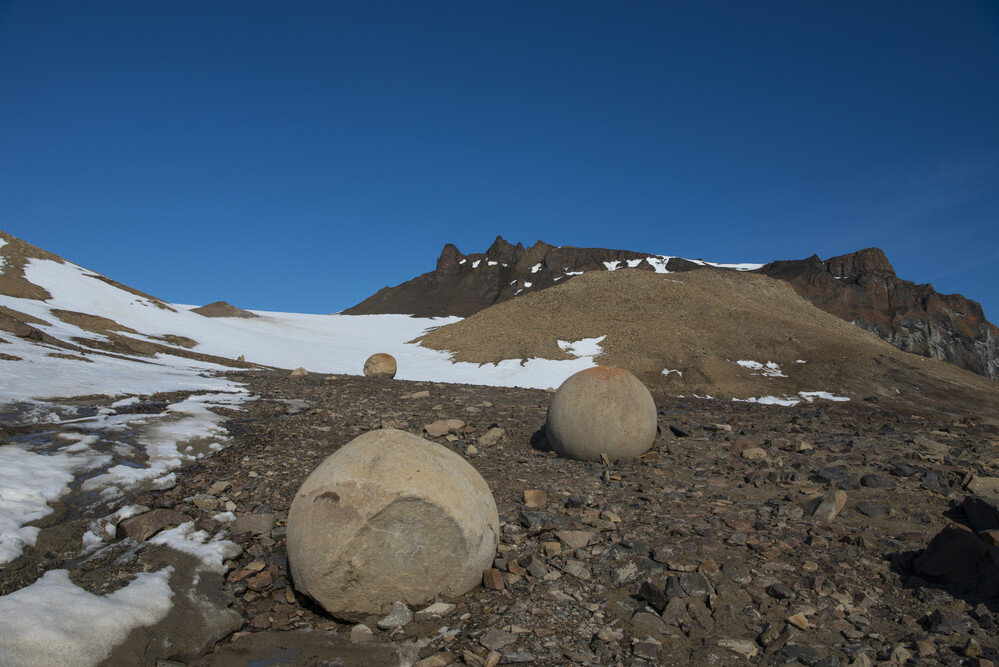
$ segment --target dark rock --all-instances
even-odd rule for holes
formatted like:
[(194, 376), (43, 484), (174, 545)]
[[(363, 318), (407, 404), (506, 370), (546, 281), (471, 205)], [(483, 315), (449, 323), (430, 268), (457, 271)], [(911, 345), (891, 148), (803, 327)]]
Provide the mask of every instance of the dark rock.
[(722, 573), (732, 581), (739, 584), (748, 584), (752, 579), (748, 568), (742, 560), (731, 560), (723, 564), (721, 568)]
[(674, 425), (670, 425), (669, 428), (673, 435), (679, 438), (689, 437), (693, 435), (688, 431), (680, 428)]
[(860, 482), (862, 486), (870, 488), (881, 489), (892, 489), (897, 485), (894, 481), (888, 477), (875, 474), (868, 474), (861, 477)]
[(531, 531), (553, 530), (567, 526), (567, 519), (563, 516), (543, 511), (521, 511), (518, 517), (521, 525)]
[(658, 586), (652, 580), (646, 579), (640, 586), (638, 592), (638, 596), (654, 608), (657, 612), (662, 613), (668, 603), (668, 599), (663, 589)]
[(815, 480), (831, 484), (835, 484), (844, 480), (848, 477), (847, 473), (839, 467), (834, 466), (818, 470), (813, 476)]
[(649, 578), (654, 573), (661, 569), (660, 565), (645, 556), (632, 555), (619, 560), (612, 564), (610, 571), (611, 581), (614, 586), (618, 588)]
[(709, 583), (703, 574), (695, 572), (685, 572), (680, 574), (679, 580), (681, 586), (686, 594), (690, 596), (705, 598), (713, 592)]
[(934, 536), (923, 553), (918, 556), (913, 563), (913, 572), (928, 581), (953, 586), (962, 591), (974, 591), (983, 597), (994, 597), (999, 595), (999, 548), (988, 544), (963, 525), (951, 523)]
[(891, 514), (891, 509), (889, 505), (882, 503), (873, 503), (869, 501), (863, 501), (857, 504), (856, 509), (862, 514), (869, 517), (876, 517), (887, 516)]
[(794, 598), (795, 594), (791, 588), (785, 584), (780, 582), (778, 582), (768, 586), (766, 589), (767, 594), (774, 598), (781, 600)]
[(946, 613), (939, 609), (936, 609), (927, 616), (926, 621), (926, 627), (931, 632), (939, 634), (952, 634), (955, 630), (953, 621)]
[(817, 649), (808, 646), (794, 645), (784, 645), (780, 652), (788, 659), (797, 660), (805, 665), (814, 666), (823, 658)]
[(967, 496), (963, 502), (962, 506), (969, 523), (974, 530), (979, 531), (990, 530), (999, 528), (999, 498), (995, 498), (980, 496)]

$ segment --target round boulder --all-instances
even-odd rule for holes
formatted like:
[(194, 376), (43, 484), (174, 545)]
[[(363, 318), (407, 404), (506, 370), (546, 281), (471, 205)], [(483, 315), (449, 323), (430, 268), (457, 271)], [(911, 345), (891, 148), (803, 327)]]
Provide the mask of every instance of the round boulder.
[(363, 372), (365, 376), (383, 379), (393, 379), (397, 371), (397, 367), (396, 360), (391, 355), (384, 353), (376, 353), (368, 358), (364, 363)]
[(546, 426), (547, 439), (554, 450), (562, 457), (586, 461), (599, 461), (604, 453), (612, 461), (622, 458), (635, 457), (647, 452), (654, 442), (657, 426), (657, 410), (650, 392), (636, 377), (626, 370), (609, 366), (598, 366), (575, 373), (564, 381), (552, 397), (547, 413)]
[(382, 429), (364, 433), (324, 460), (306, 479), (293, 500), (287, 522), (287, 553), (294, 586), (340, 619), (355, 620), (367, 614), (385, 614), (396, 600), (420, 606), (439, 595), (458, 596), (482, 582), (483, 571), (492, 566), (499, 536), (498, 514), (490, 489), (478, 472), (464, 459), (444, 447), (397, 429)]

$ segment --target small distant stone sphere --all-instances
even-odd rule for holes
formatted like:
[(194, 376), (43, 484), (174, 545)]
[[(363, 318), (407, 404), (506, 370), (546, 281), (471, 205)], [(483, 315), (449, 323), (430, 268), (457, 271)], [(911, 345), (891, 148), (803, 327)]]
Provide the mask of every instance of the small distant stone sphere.
[(565, 380), (552, 397), (547, 413), (546, 430), (549, 443), (559, 456), (584, 461), (600, 461), (602, 452), (612, 461), (622, 458), (637, 457), (649, 450), (654, 442), (657, 426), (657, 412), (654, 400), (645, 385), (628, 371), (612, 366), (598, 366), (576, 373)]
[(391, 355), (384, 353), (376, 353), (367, 359), (364, 364), (363, 371), (364, 375), (370, 377), (384, 379), (393, 379), (397, 371), (397, 367), (396, 360)]
[(303, 483), (292, 502), (287, 525), (287, 554), (295, 587), (316, 601), (335, 617), (354, 621), (366, 615), (387, 613), (396, 600), (412, 605), (422, 605), (440, 595), (458, 597), (482, 582), (483, 571), (493, 566), (499, 535), (499, 519), (489, 485), (467, 461), (446, 448), (397, 429), (379, 429), (359, 436), (322, 462)]

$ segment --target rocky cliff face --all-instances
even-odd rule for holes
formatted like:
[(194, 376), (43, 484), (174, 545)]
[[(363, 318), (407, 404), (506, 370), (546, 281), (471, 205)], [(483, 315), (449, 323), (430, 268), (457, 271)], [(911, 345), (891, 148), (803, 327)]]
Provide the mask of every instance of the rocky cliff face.
[[(762, 274), (789, 282), (797, 293), (821, 309), (875, 333), (899, 349), (948, 362), (991, 378), (999, 378), (999, 328), (987, 321), (980, 305), (962, 296), (938, 294), (929, 284), (920, 285), (899, 278), (881, 249), (871, 248), (823, 261), (817, 256), (801, 260), (771, 262), (757, 270)], [(544, 289), (584, 272), (632, 268), (666, 273), (705, 269), (704, 261), (653, 255), (633, 251), (553, 246), (539, 241), (529, 248), (497, 238), (485, 253), (464, 254), (451, 243), (444, 246), (435, 270), (394, 287), (387, 287), (343, 313), (350, 314), (398, 313), (427, 317), (454, 315), (464, 317), (528, 291)]]
[(539, 241), (527, 249), (520, 242), (515, 246), (498, 237), (485, 253), (462, 254), (452, 243), (444, 246), (435, 270), (394, 287), (386, 287), (364, 301), (342, 312), (349, 314), (399, 313), (425, 317), (454, 315), (464, 317), (525, 292), (544, 289), (581, 272), (607, 269), (609, 264), (643, 263), (648, 255), (630, 251), (593, 248), (558, 247)]
[(946, 295), (937, 293), (930, 284), (918, 284), (898, 278), (883, 251), (875, 247), (822, 261), (816, 256), (802, 260), (772, 262), (761, 269), (760, 273), (789, 282), (797, 293), (823, 310), (871, 331), (901, 350), (949, 362), (990, 378), (999, 377), (999, 328), (987, 321), (980, 304), (957, 294)]

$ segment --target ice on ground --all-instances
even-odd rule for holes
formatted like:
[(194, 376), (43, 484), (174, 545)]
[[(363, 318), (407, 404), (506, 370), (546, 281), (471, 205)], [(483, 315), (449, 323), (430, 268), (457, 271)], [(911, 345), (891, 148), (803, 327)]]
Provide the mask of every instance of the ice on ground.
[(475, 260), (472, 264), (472, 268), (478, 268), (482, 260)]
[(487, 260), (487, 266), (494, 266), (499, 264), (499, 262), (495, 261)]
[(536, 273), (541, 270), (542, 266), (542, 263), (538, 263), (531, 267), (531, 274)]
[(195, 529), (193, 521), (182, 524), (175, 528), (161, 531), (147, 542), (168, 546), (178, 551), (192, 555), (198, 558), (206, 570), (220, 574), (225, 572), (224, 561), (238, 556), (243, 550), (236, 544), (223, 538), (219, 534), (211, 538), (206, 531)]
[(236, 407), (248, 397), (245, 392), (226, 394), (218, 393), (193, 395), (168, 407), (165, 415), (159, 415), (159, 419), (149, 425), (136, 441), (143, 447), (148, 458), (143, 467), (121, 464), (85, 481), (82, 486), (83, 490), (105, 490), (111, 487), (125, 489), (160, 478), (187, 461), (197, 458), (197, 451), (182, 449), (186, 445), (196, 444), (210, 451), (219, 449), (228, 439), (226, 430), (220, 425), (226, 418), (210, 410), (210, 406), (220, 406)]
[(770, 377), (787, 377), (781, 370), (777, 363), (768, 361), (765, 364), (750, 360), (738, 360), (735, 363), (745, 368), (756, 371), (752, 374)]
[(662, 375), (667, 376), (671, 374), (671, 373), (675, 373), (680, 377), (682, 378), (682, 371), (677, 369), (667, 369), (669, 368), (662, 370)]
[(807, 363), (806, 360), (800, 359), (799, 359), (794, 362), (794, 363), (799, 364), (803, 364)]
[(137, 404), (141, 401), (137, 396), (133, 396), (113, 402), (110, 406), (112, 408), (118, 408), (125, 407)]
[(565, 275), (568, 276), (572, 276), (581, 275), (585, 272), (581, 271), (565, 271)]
[(533, 283), (529, 282), (525, 282), (524, 285), (525, 288), (529, 288), (532, 287)]
[(88, 449), (72, 454), (63, 452), (46, 454), (35, 453), (20, 445), (13, 444), (0, 447), (0, 564), (8, 562), (21, 555), (24, 547), (34, 545), (39, 529), (24, 525), (48, 515), (52, 511), (48, 504), (66, 493), (74, 478), (74, 473), (106, 462), (111, 458)]
[(0, 598), (0, 664), (34, 666), (86, 666), (95, 665), (108, 658), (113, 648), (124, 641), (133, 629), (159, 623), (171, 609), (173, 595), (168, 582), (173, 569), (168, 567), (152, 573), (141, 573), (125, 587), (107, 596), (95, 596), (72, 583), (66, 570), (50, 570), (31, 585)]

